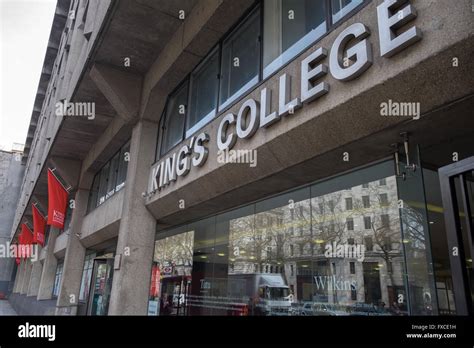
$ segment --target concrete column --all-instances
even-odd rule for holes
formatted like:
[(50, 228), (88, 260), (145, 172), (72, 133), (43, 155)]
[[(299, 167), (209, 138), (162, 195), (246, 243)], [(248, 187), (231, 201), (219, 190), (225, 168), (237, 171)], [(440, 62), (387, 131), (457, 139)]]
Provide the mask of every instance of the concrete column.
[(59, 233), (59, 229), (51, 226), (48, 241), (46, 248), (46, 253), (44, 261), (43, 266), (39, 288), (37, 298), (39, 300), (44, 300), (52, 298), (52, 290), (53, 290), (56, 271), (57, 265), (57, 260), (54, 254), (54, 247), (56, 239)]
[(40, 253), (41, 255), (42, 248), (39, 244), (38, 246), (38, 260), (34, 262), (33, 263), (32, 270), (30, 278), (30, 282), (29, 287), (27, 292), (27, 296), (37, 296), (38, 294), (41, 278), (42, 273), (42, 269), (43, 267), (41, 262), (39, 259)]
[(113, 282), (108, 315), (147, 315), (147, 310), (149, 285), (156, 225), (156, 221), (149, 211), (145, 207), (142, 195), (147, 189), (149, 173), (154, 155), (154, 146), (150, 145), (156, 143), (157, 125), (149, 121), (140, 120), (133, 129), (130, 150), (130, 161), (128, 167), (123, 210), (120, 225), (116, 254), (116, 258), (121, 258), (119, 269), (114, 270)]
[(18, 266), (17, 274), (16, 275), (15, 284), (13, 292), (16, 293), (20, 293), (23, 276), (24, 268), (24, 260), (21, 260), (21, 262)]
[(30, 279), (32, 268), (32, 264), (30, 259), (28, 258), (25, 263), (25, 270), (23, 279), (22, 283), (22, 287), (20, 293), (20, 294), (24, 294), (26, 295), (28, 290)]
[(86, 213), (89, 193), (89, 191), (84, 189), (79, 188), (76, 193), (75, 198), (75, 208), (72, 216), (63, 269), (63, 273), (57, 302), (56, 315), (76, 315), (81, 284), (86, 249), (80, 241), (79, 237), (82, 227), (83, 218)]
[(15, 293), (16, 291), (17, 286), (18, 282), (20, 267), (19, 269), (19, 265), (18, 264), (17, 269), (15, 276), (15, 279), (13, 285), (12, 293)]

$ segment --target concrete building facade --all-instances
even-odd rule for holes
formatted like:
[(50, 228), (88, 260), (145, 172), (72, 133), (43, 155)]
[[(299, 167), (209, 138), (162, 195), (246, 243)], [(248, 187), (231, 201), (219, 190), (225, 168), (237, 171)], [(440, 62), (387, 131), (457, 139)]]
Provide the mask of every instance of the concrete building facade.
[(472, 230), (472, 194), (474, 74), (469, 62), (474, 50), (471, 2), (379, 0), (323, 1), (181, 0), (177, 1), (127, 0), (107, 1), (59, 0), (28, 132), (23, 160), (26, 167), (10, 238), (15, 242), (22, 221), (31, 221), (31, 204), (47, 212), (47, 171), (52, 168), (70, 192), (65, 230), (50, 228), (38, 261), (20, 263), (11, 302), (18, 313), (73, 315), (312, 315), (324, 314), (431, 315), (472, 313), (472, 249), (467, 241)]

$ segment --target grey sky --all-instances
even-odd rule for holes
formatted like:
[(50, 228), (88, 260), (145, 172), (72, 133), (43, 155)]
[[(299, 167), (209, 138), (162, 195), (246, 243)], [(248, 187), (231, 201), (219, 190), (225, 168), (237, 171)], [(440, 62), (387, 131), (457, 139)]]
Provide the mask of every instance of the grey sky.
[(0, 0), (0, 137), (0, 149), (10, 150), (13, 142), (24, 144), (25, 141), (32, 111), (53, 18), (57, 0)]

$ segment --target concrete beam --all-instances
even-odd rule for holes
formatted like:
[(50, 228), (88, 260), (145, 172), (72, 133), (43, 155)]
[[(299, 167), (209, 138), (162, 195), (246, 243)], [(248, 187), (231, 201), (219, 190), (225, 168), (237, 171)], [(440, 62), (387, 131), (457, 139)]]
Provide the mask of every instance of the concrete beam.
[(200, 61), (218, 41), (224, 33), (228, 31), (238, 17), (244, 14), (253, 4), (254, 0), (225, 1), (219, 0), (217, 1), (199, 1), (178, 29), (170, 39), (147, 73), (144, 79), (140, 113), (140, 118), (150, 120), (157, 120), (160, 116), (166, 97)]
[(106, 65), (95, 63), (90, 72), (90, 76), (100, 90), (116, 111), (118, 115), (124, 119), (127, 123), (132, 121), (137, 117), (139, 108), (142, 84), (142, 79), (139, 75), (119, 70), (115, 68)]
[[(81, 161), (64, 158), (58, 157), (50, 157), (50, 162), (58, 171), (60, 175), (68, 184), (74, 188), (76, 188), (79, 178), (81, 171)], [(73, 143), (71, 146), (74, 147)]]

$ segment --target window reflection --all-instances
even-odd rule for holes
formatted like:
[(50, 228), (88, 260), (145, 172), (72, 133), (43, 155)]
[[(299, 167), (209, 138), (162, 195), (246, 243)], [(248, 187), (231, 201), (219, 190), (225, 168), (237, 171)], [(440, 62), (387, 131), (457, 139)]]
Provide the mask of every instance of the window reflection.
[[(163, 232), (156, 242), (150, 299), (155, 309), (153, 313), (161, 315), (369, 315), (408, 315), (404, 254), (405, 244), (400, 226), (407, 225), (404, 238), (416, 239), (417, 213), (405, 208), (401, 222), (396, 180), (391, 162), (386, 162), (298, 190), (271, 198), (172, 230)], [(425, 268), (413, 266), (411, 277), (424, 277)], [(424, 248), (424, 243), (411, 242), (409, 253), (416, 253), (415, 247)]]

